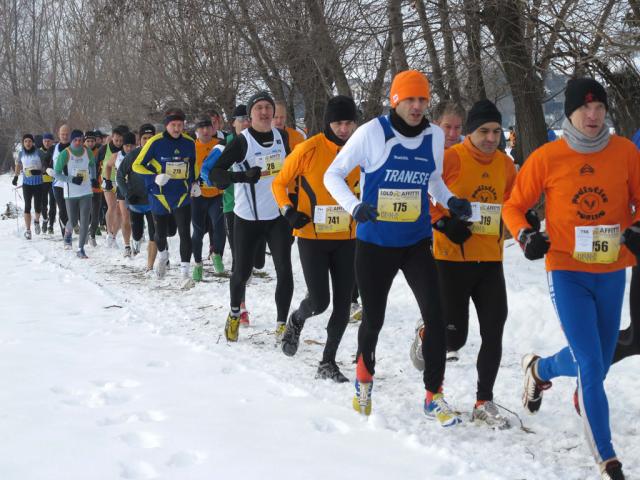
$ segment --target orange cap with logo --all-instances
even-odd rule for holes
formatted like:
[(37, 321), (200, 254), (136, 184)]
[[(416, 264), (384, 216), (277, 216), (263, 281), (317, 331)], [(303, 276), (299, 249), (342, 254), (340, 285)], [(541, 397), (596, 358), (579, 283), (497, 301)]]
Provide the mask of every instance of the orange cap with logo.
[(407, 98), (416, 97), (429, 99), (430, 95), (430, 89), (427, 77), (422, 73), (416, 70), (407, 70), (399, 73), (393, 79), (390, 91), (390, 99), (391, 107), (395, 108), (399, 102)]

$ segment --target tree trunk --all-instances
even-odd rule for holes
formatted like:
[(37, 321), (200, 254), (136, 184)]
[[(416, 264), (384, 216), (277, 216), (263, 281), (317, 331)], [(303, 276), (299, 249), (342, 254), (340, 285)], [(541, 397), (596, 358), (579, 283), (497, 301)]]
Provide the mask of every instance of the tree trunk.
[(487, 0), (483, 13), (483, 19), (493, 35), (496, 47), (512, 94), (515, 107), (516, 119), (517, 143), (522, 153), (522, 158), (526, 159), (530, 154), (547, 140), (546, 125), (542, 105), (542, 81), (537, 75), (531, 57), (527, 52), (524, 35), (523, 20), (524, 14), (521, 1), (503, 0)]
[(432, 74), (430, 78), (430, 82), (433, 89), (433, 93), (437, 96), (440, 102), (450, 97), (449, 96), (443, 80), (443, 73), (432, 32), (428, 20), (423, 0), (416, 0), (414, 5), (417, 11), (427, 50), (432, 70)]
[(385, 74), (389, 68), (389, 64), (391, 55), (391, 34), (389, 33), (386, 38), (381, 57), (374, 80), (370, 85), (367, 97), (363, 107), (363, 121), (367, 121), (381, 114), (383, 110), (381, 100), (384, 96), (385, 92), (383, 92)]
[(438, 10), (442, 25), (443, 40), (444, 44), (445, 64), (445, 69), (448, 82), (448, 89), (451, 97), (456, 103), (461, 101), (460, 85), (455, 66), (456, 62), (453, 44), (453, 34), (450, 23), (449, 14), (449, 8), (447, 0), (438, 0)]
[(389, 25), (392, 41), (392, 57), (396, 72), (407, 70), (409, 68), (404, 47), (403, 30), (404, 32), (401, 7), (402, 1), (400, 0), (388, 0), (388, 9)]
[(480, 100), (487, 98), (482, 72), (481, 43), (481, 24), (479, 14), (479, 6), (477, 0), (464, 0), (464, 9), (467, 41), (468, 63), (467, 99), (470, 105)]

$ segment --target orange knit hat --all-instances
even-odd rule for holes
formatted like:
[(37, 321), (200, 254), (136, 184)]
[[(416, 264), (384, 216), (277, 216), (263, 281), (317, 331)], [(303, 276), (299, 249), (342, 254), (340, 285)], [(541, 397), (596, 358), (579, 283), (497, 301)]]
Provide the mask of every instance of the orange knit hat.
[(399, 102), (407, 98), (414, 97), (430, 98), (430, 89), (428, 80), (424, 74), (416, 70), (407, 70), (399, 73), (393, 79), (390, 91), (390, 99), (391, 107), (395, 108)]

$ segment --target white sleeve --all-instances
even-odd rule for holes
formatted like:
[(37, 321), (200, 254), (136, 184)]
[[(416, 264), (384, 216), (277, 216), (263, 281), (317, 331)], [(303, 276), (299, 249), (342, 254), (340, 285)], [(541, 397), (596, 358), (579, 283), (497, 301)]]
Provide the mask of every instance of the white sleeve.
[(428, 191), (430, 196), (437, 202), (448, 209), (447, 202), (453, 195), (444, 182), (442, 178), (444, 153), (444, 136), (443, 131), (438, 127), (432, 124), (432, 145), (435, 164), (435, 169), (430, 177)]
[(336, 201), (348, 212), (352, 215), (354, 209), (362, 202), (355, 196), (346, 183), (345, 179), (354, 168), (361, 167), (366, 168), (371, 159), (370, 153), (372, 149), (372, 139), (377, 137), (384, 143), (384, 134), (380, 126), (378, 133), (376, 130), (376, 124), (380, 125), (376, 118), (357, 129), (338, 154), (325, 173), (324, 178), (324, 183), (326, 188)]

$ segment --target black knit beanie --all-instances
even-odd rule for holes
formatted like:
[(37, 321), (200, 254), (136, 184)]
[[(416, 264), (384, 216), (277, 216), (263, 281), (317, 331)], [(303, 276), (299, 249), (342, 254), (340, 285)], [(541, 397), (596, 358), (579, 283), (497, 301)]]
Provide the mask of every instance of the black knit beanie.
[(269, 93), (265, 91), (260, 91), (255, 94), (251, 97), (247, 103), (247, 111), (249, 116), (251, 115), (251, 111), (254, 105), (260, 101), (268, 101), (272, 106), (275, 111), (275, 103), (273, 99)]
[(34, 137), (31, 133), (27, 133), (23, 135), (22, 140), (23, 141), (28, 138), (34, 141)]
[(489, 122), (496, 122), (501, 125), (502, 123), (502, 116), (493, 102), (486, 99), (478, 101), (474, 104), (468, 114), (465, 126), (465, 131), (467, 135), (473, 132), (482, 125)]
[(573, 112), (584, 105), (591, 102), (598, 101), (603, 103), (608, 111), (607, 93), (603, 86), (598, 82), (591, 78), (582, 78), (578, 79), (572, 79), (568, 81), (565, 92), (565, 100), (564, 109), (566, 117), (570, 117)]
[(347, 120), (356, 122), (358, 114), (356, 106), (354, 101), (351, 97), (339, 95), (329, 99), (326, 108), (324, 118), (325, 125), (335, 122)]
[(136, 137), (134, 133), (130, 131), (126, 132), (123, 136), (123, 145), (136, 145)]

